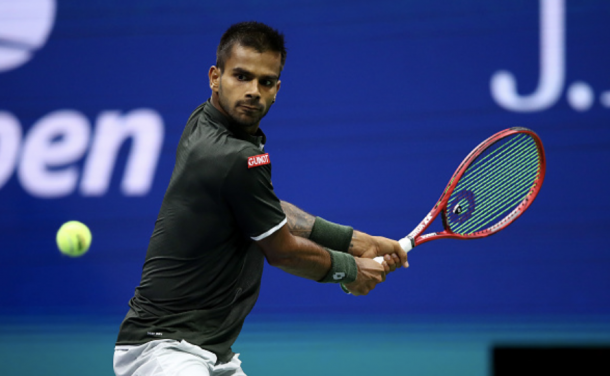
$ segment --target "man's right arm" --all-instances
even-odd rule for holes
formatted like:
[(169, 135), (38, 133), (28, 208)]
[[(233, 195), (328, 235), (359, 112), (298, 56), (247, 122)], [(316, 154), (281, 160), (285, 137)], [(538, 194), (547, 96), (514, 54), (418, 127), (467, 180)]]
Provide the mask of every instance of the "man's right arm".
[[(285, 201), (280, 201), (281, 207), (287, 218), (287, 226), (291, 234), (295, 236), (312, 240), (325, 246), (349, 253), (354, 257), (365, 258), (375, 258), (381, 256), (385, 257), (383, 265), (387, 272), (391, 272), (402, 265), (408, 266), (406, 252), (402, 249), (397, 241), (378, 236), (372, 236), (354, 229), (351, 233), (351, 239), (347, 239), (347, 242), (339, 240), (341, 244), (345, 243), (345, 250), (340, 247), (335, 236), (333, 239), (333, 245), (325, 244), (318, 239), (314, 239), (314, 227), (317, 218), (294, 205)], [(338, 227), (349, 228), (345, 226), (335, 226)], [(328, 235), (323, 238), (327, 240)]]
[[(325, 279), (331, 270), (332, 265), (330, 252), (308, 239), (292, 235), (287, 224), (273, 234), (257, 242), (270, 265), (277, 267), (293, 275), (317, 281), (321, 281)], [(379, 283), (385, 280), (386, 273), (383, 266), (371, 259), (361, 258), (354, 258), (357, 268), (356, 280), (346, 285), (353, 295), (366, 295)], [(353, 257), (353, 256), (345, 254), (341, 257)]]
[[(234, 216), (238, 226), (244, 234), (258, 243), (269, 263), (295, 275), (321, 282), (345, 283), (355, 295), (367, 294), (378, 283), (385, 279), (384, 267), (371, 259), (359, 259), (347, 253), (328, 250), (308, 239), (293, 235), (285, 221), (290, 222), (291, 215), (287, 218), (274, 192), (271, 183), (271, 172), (270, 165), (263, 165), (247, 169), (249, 156), (255, 151), (245, 148), (237, 155), (223, 183), (222, 192)], [(329, 249), (338, 249), (331, 244), (322, 244)], [(304, 230), (311, 227), (303, 225)]]

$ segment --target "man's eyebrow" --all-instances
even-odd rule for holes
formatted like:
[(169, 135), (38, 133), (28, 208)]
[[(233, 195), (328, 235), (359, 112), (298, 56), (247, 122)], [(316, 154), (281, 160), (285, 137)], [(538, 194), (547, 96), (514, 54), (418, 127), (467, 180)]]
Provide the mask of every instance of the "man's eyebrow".
[[(231, 70), (235, 74), (244, 74), (249, 76), (253, 76), (255, 75), (251, 72), (243, 68), (239, 67), (236, 67)], [(275, 81), (279, 80), (279, 76), (277, 75), (265, 75), (259, 78), (269, 80), (275, 80)]]
[(264, 75), (266, 76), (262, 76), (261, 79), (269, 80), (273, 81), (277, 81), (279, 78), (279, 76), (277, 75)]
[(236, 67), (232, 69), (233, 73), (239, 73), (244, 74), (251, 75), (253, 74), (249, 71), (240, 67)]

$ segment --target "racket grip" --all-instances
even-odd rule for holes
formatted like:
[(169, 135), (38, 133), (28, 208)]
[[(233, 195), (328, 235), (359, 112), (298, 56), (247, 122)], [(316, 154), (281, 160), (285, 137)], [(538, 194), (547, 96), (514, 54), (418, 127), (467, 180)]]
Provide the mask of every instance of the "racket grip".
[[(405, 237), (401, 239), (400, 238), (399, 243), (403, 250), (408, 253), (412, 248), (413, 248), (411, 239), (407, 237)], [(384, 260), (383, 256), (379, 256), (379, 257), (374, 258), (374, 261), (378, 262), (380, 265)]]
[(413, 243), (410, 237), (405, 237), (401, 239), (400, 238), (399, 243), (400, 245), (407, 254), (413, 247)]

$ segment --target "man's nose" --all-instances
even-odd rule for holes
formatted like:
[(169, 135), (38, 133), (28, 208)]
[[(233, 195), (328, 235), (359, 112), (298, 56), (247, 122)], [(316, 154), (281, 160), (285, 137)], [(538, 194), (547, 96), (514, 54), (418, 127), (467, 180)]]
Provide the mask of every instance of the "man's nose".
[(259, 84), (257, 80), (252, 80), (248, 86), (247, 89), (246, 93), (246, 97), (253, 99), (259, 99), (261, 95), (260, 92)]

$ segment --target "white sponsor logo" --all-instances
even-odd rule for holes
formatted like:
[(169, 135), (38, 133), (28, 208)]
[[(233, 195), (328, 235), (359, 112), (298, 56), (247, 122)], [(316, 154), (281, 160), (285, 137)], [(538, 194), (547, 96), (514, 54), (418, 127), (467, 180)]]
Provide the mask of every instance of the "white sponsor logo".
[(419, 234), (425, 227), (430, 221), (432, 219), (432, 215), (430, 212), (417, 227), (408, 235), (409, 237), (413, 238)]
[[(563, 91), (565, 82), (566, 64), (566, 55), (565, 0), (540, 0), (540, 13), (539, 28), (540, 32), (539, 69), (539, 78), (538, 85), (535, 91), (528, 95), (520, 95), (517, 90), (517, 82), (513, 74), (505, 70), (495, 72), (491, 78), (490, 86), (493, 99), (506, 110), (518, 112), (529, 112), (544, 111), (557, 103)], [(595, 95), (592, 88), (588, 83), (581, 81), (575, 81), (567, 88), (567, 101), (575, 111), (587, 111), (594, 105)], [(610, 91), (605, 91), (600, 94), (600, 102), (605, 108), (610, 108)]]
[(0, 72), (8, 71), (20, 67), (31, 59), (34, 52), (42, 47), (46, 42), (52, 29), (55, 18), (56, 8), (56, 0), (0, 0)]
[(265, 154), (264, 154), (253, 156), (248, 158), (248, 168), (256, 167), (259, 166), (269, 164), (270, 162), (268, 153)]
[(335, 272), (333, 275), (333, 279), (336, 280), (341, 280), (345, 278), (346, 274), (343, 272)]
[[(81, 196), (103, 196), (108, 190), (119, 151), (125, 142), (130, 139), (131, 143), (121, 184), (121, 192), (127, 196), (141, 196), (147, 194), (151, 188), (164, 136), (163, 120), (156, 111), (149, 109), (138, 109), (125, 113), (114, 111), (103, 111), (98, 117), (92, 133), (88, 118), (76, 110), (57, 110), (38, 120), (24, 136), (19, 120), (11, 112), (0, 111), (0, 190), (16, 171), (16, 175), (23, 189), (33, 196), (41, 198), (58, 198), (72, 194), (78, 186)], [(82, 172), (78, 164), (84, 157)]]
[(435, 236), (438, 234), (434, 232), (432, 233), (426, 234), (421, 236), (421, 239), (424, 239)]

